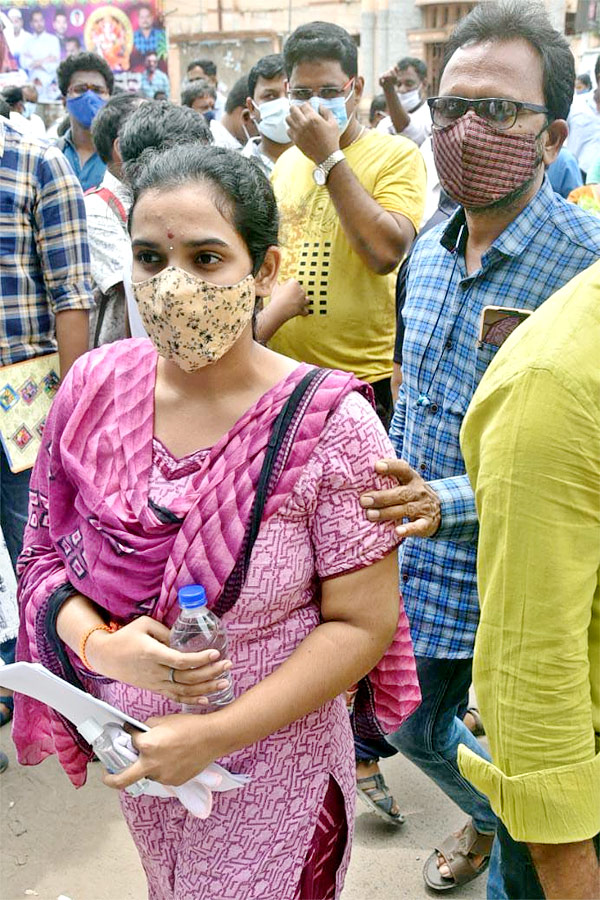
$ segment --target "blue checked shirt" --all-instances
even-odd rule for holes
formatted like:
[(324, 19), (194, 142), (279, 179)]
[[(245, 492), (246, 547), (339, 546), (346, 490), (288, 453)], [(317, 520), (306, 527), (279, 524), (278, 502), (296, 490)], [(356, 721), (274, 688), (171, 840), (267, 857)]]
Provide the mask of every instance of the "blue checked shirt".
[[(408, 539), (400, 546), (400, 558), (404, 599), (417, 656), (444, 658), (472, 658), (479, 613), (476, 582), (477, 522), (474, 498), (460, 451), (459, 434), (463, 418), (478, 383), (496, 352), (490, 345), (477, 348), (482, 308), (493, 305), (533, 310), (570, 279), (600, 258), (600, 221), (554, 194), (546, 177), (537, 195), (483, 255), (481, 269), (467, 276), (464, 257), (466, 230), (464, 211), (460, 208), (448, 222), (435, 227), (416, 242), (410, 259), (404, 310), (403, 380), (389, 434), (398, 454), (428, 481), (440, 497), (442, 514), (441, 528), (433, 539)], [(421, 393), (429, 399), (430, 406), (416, 405)]]
[(56, 351), (54, 315), (66, 310), (86, 310), (93, 307), (90, 279), (90, 266), (84, 202), (80, 185), (61, 152), (46, 142), (25, 136), (0, 120), (0, 365), (7, 365)]

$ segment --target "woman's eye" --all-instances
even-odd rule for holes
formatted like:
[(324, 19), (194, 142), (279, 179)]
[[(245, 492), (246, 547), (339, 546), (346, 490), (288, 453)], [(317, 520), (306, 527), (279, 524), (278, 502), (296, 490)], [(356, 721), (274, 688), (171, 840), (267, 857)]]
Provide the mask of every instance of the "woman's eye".
[(153, 265), (159, 262), (159, 255), (151, 251), (147, 250), (138, 251), (135, 255), (135, 260), (140, 263), (144, 265)]
[(203, 266), (212, 265), (221, 261), (221, 258), (217, 255), (213, 253), (205, 252), (198, 255), (197, 260), (198, 263)]

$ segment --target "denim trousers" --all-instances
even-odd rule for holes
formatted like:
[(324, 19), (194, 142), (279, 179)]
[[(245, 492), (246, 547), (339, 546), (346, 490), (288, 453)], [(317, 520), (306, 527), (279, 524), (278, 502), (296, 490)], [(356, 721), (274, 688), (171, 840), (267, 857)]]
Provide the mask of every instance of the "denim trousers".
[[(22, 549), (23, 537), (28, 515), (29, 485), (31, 470), (26, 470), (20, 473), (12, 473), (3, 448), (0, 445), (0, 523), (11, 561), (16, 571), (17, 559)], [(5, 663), (14, 662), (14, 640), (0, 644), (0, 655)]]
[(475, 828), (481, 833), (488, 834), (496, 832), (497, 820), (486, 797), (474, 788), (460, 773), (457, 762), (458, 745), (462, 743), (482, 757), (489, 759), (489, 755), (456, 714), (462, 709), (471, 683), (472, 659), (444, 659), (416, 657), (417, 670), (422, 696), (422, 704), (395, 733), (387, 736), (387, 741), (372, 742), (354, 738), (357, 761), (390, 756), (398, 750), (426, 774), (466, 813), (473, 818)]

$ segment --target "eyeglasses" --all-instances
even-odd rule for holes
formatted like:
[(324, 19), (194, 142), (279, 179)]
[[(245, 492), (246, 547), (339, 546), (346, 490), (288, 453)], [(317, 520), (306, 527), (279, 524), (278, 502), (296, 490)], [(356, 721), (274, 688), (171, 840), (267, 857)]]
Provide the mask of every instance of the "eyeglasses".
[(105, 86), (101, 86), (94, 84), (89, 84), (81, 83), (68, 88), (67, 94), (71, 96), (81, 96), (89, 90), (101, 96), (106, 96), (109, 94), (108, 90)]
[(453, 96), (443, 96), (428, 99), (433, 125), (438, 128), (445, 128), (465, 115), (469, 109), (473, 109), (476, 114), (487, 121), (499, 130), (508, 130), (514, 125), (520, 113), (525, 110), (530, 112), (548, 114), (546, 107), (502, 98), (485, 98), (476, 100)]
[(313, 90), (309, 88), (300, 88), (288, 89), (287, 94), (290, 99), (303, 102), (309, 102), (311, 97), (315, 96), (323, 100), (329, 100), (344, 96), (349, 87), (354, 86), (355, 78), (351, 78), (340, 88), (333, 86), (325, 86), (317, 90)]

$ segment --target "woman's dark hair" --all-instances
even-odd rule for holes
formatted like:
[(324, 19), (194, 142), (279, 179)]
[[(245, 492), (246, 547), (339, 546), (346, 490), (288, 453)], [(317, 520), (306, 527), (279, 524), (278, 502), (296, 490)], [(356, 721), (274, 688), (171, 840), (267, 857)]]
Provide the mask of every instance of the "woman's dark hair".
[(348, 32), (344, 29), (331, 23), (316, 21), (298, 27), (289, 37), (284, 47), (284, 58), (287, 77), (291, 77), (294, 67), (300, 63), (324, 60), (335, 60), (339, 62), (343, 71), (349, 78), (357, 75), (357, 46)]
[(91, 132), (93, 143), (102, 161), (108, 165), (112, 161), (113, 145), (119, 134), (120, 129), (143, 101), (140, 95), (123, 92), (112, 96), (98, 113), (92, 123)]
[(270, 54), (260, 59), (251, 69), (248, 75), (248, 96), (254, 99), (254, 95), (258, 80), (261, 76), (264, 80), (271, 80), (285, 74), (284, 60), (282, 54)]
[(369, 121), (371, 121), (374, 117), (377, 112), (388, 114), (387, 105), (387, 100), (384, 94), (379, 94), (374, 97), (371, 103), (369, 113)]
[(169, 101), (145, 100), (139, 104), (119, 131), (120, 151), (128, 178), (133, 178), (132, 168), (136, 167), (139, 159), (146, 150), (162, 151), (185, 143), (212, 144), (213, 140), (212, 134), (203, 115), (188, 107), (176, 105)]
[(182, 90), (181, 97), (181, 105), (188, 107), (192, 107), (194, 101), (199, 98), (209, 96), (216, 100), (217, 94), (213, 85), (207, 81), (202, 79), (198, 79), (191, 82)]
[(130, 221), (137, 202), (144, 193), (150, 190), (167, 191), (193, 183), (207, 183), (214, 189), (219, 210), (233, 225), (245, 243), (253, 263), (253, 274), (257, 273), (263, 263), (268, 247), (278, 244), (278, 217), (276, 201), (269, 181), (255, 162), (243, 157), (235, 151), (218, 147), (207, 148), (189, 144), (171, 149), (166, 152), (145, 155), (131, 182), (133, 200), (131, 208)]
[(404, 71), (410, 67), (412, 67), (422, 82), (426, 81), (428, 72), (426, 63), (421, 59), (414, 57), (404, 57), (397, 62), (396, 67), (399, 71)]
[(456, 51), (464, 46), (489, 42), (503, 42), (520, 39), (525, 40), (536, 50), (542, 60), (544, 99), (550, 120), (567, 119), (574, 94), (575, 80), (575, 67), (573, 54), (564, 36), (553, 27), (544, 7), (534, 2), (530, 3), (523, 0), (502, 0), (502, 2), (485, 2), (474, 8), (457, 26), (451, 35), (446, 48), (445, 66)]
[(77, 72), (82, 71), (97, 71), (102, 75), (106, 83), (109, 94), (112, 94), (114, 85), (114, 74), (105, 60), (98, 55), (90, 52), (82, 52), (67, 58), (60, 63), (57, 69), (57, 78), (60, 91), (63, 96), (66, 96), (72, 76)]

